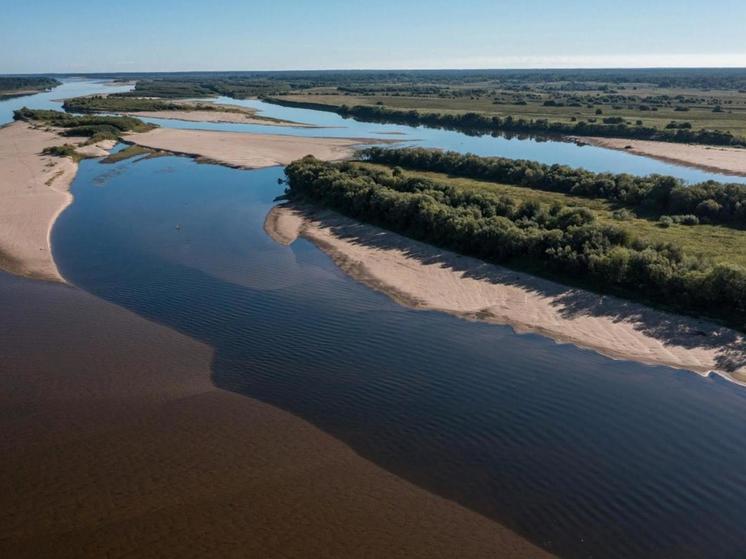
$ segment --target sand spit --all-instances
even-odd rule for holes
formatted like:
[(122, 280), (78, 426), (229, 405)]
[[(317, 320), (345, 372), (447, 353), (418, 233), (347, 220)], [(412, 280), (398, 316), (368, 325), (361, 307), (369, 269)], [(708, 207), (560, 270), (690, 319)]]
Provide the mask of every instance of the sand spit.
[(207, 161), (239, 168), (252, 169), (288, 164), (294, 160), (310, 154), (321, 160), (337, 160), (351, 157), (357, 148), (368, 143), (377, 143), (381, 141), (350, 138), (323, 138), (210, 131), (157, 128), (148, 132), (126, 135), (124, 141), (153, 149), (195, 157)]
[(248, 124), (253, 124), (271, 126), (300, 127), (310, 127), (305, 124), (259, 117), (254, 112), (244, 111), (239, 112), (235, 111), (203, 110), (169, 110), (167, 111), (143, 111), (120, 113), (126, 115), (141, 118), (153, 118), (179, 120), (195, 122), (229, 123)]
[(608, 296), (601, 296), (439, 249), (369, 225), (363, 224), (328, 211), (305, 207), (276, 206), (265, 220), (265, 230), (278, 242), (289, 245), (299, 234), (312, 241), (329, 255), (346, 273), (412, 308), (444, 311), (464, 318), (509, 325), (519, 333), (537, 333), (558, 341), (593, 350), (609, 357), (690, 370), (705, 375), (715, 372), (735, 382), (746, 385), (746, 339), (736, 332), (707, 321), (674, 315)]
[(573, 140), (599, 147), (625, 151), (638, 155), (650, 157), (670, 163), (693, 167), (712, 172), (746, 176), (746, 148), (726, 147), (638, 140), (591, 137), (578, 137)]
[(541, 558), (549, 555), (493, 521), (429, 493), (375, 466), (335, 439), (297, 417), (247, 397), (217, 389), (210, 383), (211, 348), (69, 286), (23, 279), (0, 273), (0, 408), (0, 556), (11, 558), (149, 557), (416, 558)]
[[(16, 122), (0, 128), (0, 268), (18, 274), (45, 280), (63, 281), (53, 260), (49, 238), (52, 225), (58, 216), (73, 199), (68, 190), (77, 170), (77, 164), (69, 158), (42, 156), (40, 151), (49, 146), (61, 145), (72, 140), (58, 136), (55, 132), (43, 130), (22, 122)], [(80, 148), (81, 152), (91, 156), (106, 155), (111, 143), (101, 144)]]

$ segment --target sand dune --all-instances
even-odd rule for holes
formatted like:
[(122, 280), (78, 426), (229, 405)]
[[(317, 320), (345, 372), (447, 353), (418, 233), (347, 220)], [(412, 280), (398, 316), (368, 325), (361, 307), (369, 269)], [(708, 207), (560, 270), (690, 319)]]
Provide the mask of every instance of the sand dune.
[(367, 140), (350, 138), (322, 138), (193, 130), (158, 128), (144, 133), (130, 134), (125, 137), (126, 141), (149, 148), (197, 157), (209, 161), (240, 168), (253, 169), (288, 164), (294, 160), (310, 154), (321, 160), (336, 160), (350, 157), (358, 147), (368, 142)]
[(549, 556), (506, 528), (456, 504), (433, 495), (375, 466), (335, 439), (297, 417), (257, 401), (215, 388), (210, 382), (212, 349), (71, 287), (17, 278), (0, 273), (0, 408), (0, 556), (11, 558), (151, 557), (422, 558), (540, 558)]
[(677, 316), (648, 308), (642, 305), (565, 286), (436, 248), (375, 227), (363, 224), (331, 212), (305, 207), (278, 206), (271, 211), (265, 222), (265, 229), (277, 241), (288, 245), (299, 235), (309, 239), (332, 257), (339, 266), (353, 277), (387, 294), (402, 304), (415, 308), (439, 310), (470, 319), (510, 325), (517, 331), (539, 333), (560, 342), (567, 342), (596, 351), (610, 357), (685, 369), (704, 374), (714, 371), (733, 381), (746, 384), (746, 340), (738, 333), (710, 322)]
[[(63, 281), (52, 258), (49, 236), (53, 224), (57, 217), (73, 199), (68, 190), (77, 170), (77, 164), (69, 158), (42, 156), (41, 151), (46, 147), (71, 143), (71, 138), (62, 138), (54, 132), (32, 127), (27, 123), (15, 122), (0, 129), (0, 268), (19, 274), (46, 280)], [(80, 151), (93, 156), (106, 155), (106, 146), (111, 147), (111, 143), (82, 147)]]
[(676, 164), (694, 167), (709, 171), (746, 176), (746, 148), (711, 146), (665, 142), (610, 138), (582, 137), (575, 140), (595, 146), (626, 151), (637, 155), (646, 156)]

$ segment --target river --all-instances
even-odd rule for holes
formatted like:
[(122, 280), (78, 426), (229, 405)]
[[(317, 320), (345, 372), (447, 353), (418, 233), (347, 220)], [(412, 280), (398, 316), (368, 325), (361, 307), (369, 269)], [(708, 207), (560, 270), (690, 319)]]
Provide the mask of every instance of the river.
[[(746, 547), (746, 533), (740, 524), (746, 509), (746, 390), (734, 384), (681, 371), (613, 360), (538, 336), (515, 334), (510, 328), (470, 322), (437, 312), (409, 310), (347, 277), (315, 246), (301, 238), (290, 246), (278, 246), (262, 231), (264, 218), (282, 192), (280, 168), (246, 171), (200, 164), (186, 158), (166, 157), (105, 165), (96, 160), (83, 161), (72, 188), (75, 199), (53, 229), (53, 251), (61, 272), (73, 285), (209, 345), (214, 351), (212, 378), (218, 387), (256, 398), (296, 414), (343, 441), (361, 455), (401, 477), (495, 519), (562, 557), (739, 557)], [(457, 133), (343, 121), (336, 115), (276, 107), (267, 115), (327, 125), (346, 124), (350, 129), (307, 129), (306, 134), (367, 136), (372, 132), (399, 131), (434, 144), (440, 136), (452, 139), (438, 147), (474, 151), (477, 144), (488, 153), (549, 160), (571, 154), (584, 166), (600, 170), (640, 160), (635, 172), (661, 172), (672, 167), (680, 177), (695, 181), (693, 171), (626, 154), (556, 142), (468, 137)]]

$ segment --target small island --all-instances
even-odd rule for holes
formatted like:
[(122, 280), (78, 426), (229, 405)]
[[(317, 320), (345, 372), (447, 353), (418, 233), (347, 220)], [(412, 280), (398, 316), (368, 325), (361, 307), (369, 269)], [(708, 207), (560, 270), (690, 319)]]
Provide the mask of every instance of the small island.
[(53, 78), (33, 76), (34, 77), (6, 77), (0, 76), (0, 100), (35, 94), (41, 92), (50, 90), (60, 85), (62, 83)]

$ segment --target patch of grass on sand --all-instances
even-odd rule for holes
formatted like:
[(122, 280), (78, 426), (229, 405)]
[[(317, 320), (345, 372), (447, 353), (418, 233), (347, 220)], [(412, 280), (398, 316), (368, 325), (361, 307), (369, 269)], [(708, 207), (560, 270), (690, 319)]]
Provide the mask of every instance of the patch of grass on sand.
[(100, 162), (110, 164), (122, 161), (139, 156), (147, 156), (148, 158), (166, 155), (166, 153), (150, 149), (149, 148), (133, 144), (119, 151), (109, 155)]
[(76, 151), (76, 146), (67, 143), (62, 145), (46, 147), (42, 150), (42, 154), (57, 157), (69, 157), (76, 162), (78, 162), (89, 157)]

